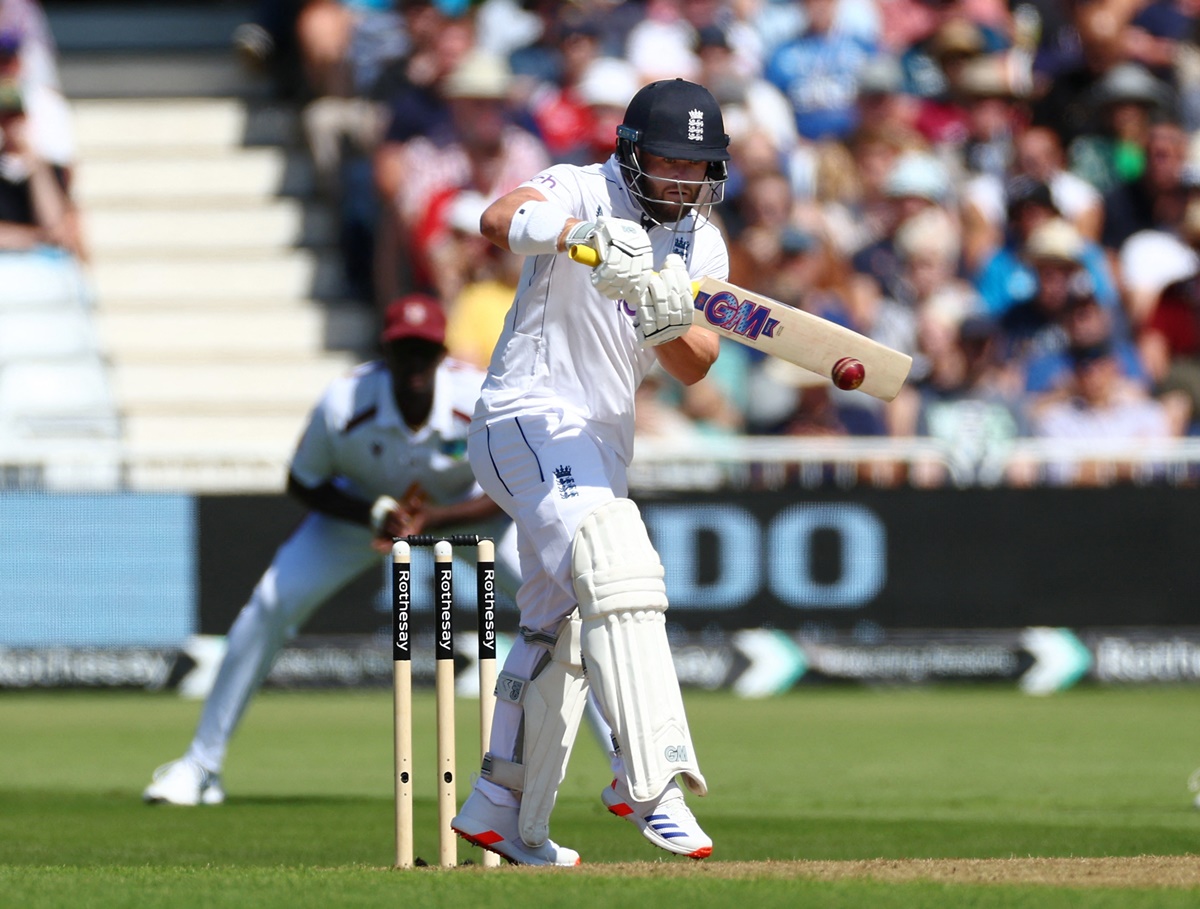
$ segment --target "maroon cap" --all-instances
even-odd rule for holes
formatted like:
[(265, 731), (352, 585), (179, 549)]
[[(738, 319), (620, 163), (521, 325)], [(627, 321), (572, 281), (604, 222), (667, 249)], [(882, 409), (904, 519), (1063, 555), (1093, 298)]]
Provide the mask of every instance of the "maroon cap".
[(444, 311), (440, 303), (433, 297), (421, 294), (412, 294), (399, 298), (388, 305), (384, 317), (384, 325), (381, 336), (382, 341), (391, 342), (409, 338), (418, 338), (440, 345), (445, 346), (446, 319)]

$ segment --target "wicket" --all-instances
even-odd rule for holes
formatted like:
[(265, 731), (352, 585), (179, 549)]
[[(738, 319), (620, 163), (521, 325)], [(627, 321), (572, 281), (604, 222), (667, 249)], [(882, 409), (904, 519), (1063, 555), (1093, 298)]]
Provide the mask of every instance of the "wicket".
[[(457, 836), (449, 825), (457, 809), (455, 770), (455, 708), (452, 567), (454, 546), (476, 546), (477, 563), (478, 655), (481, 759), (489, 744), (495, 698), (496, 663), (495, 610), (495, 548), (492, 539), (475, 535), (415, 535), (395, 540), (392, 548), (393, 618), (396, 868), (413, 867), (412, 692), (410, 633), (411, 588), (411, 547), (433, 547), (435, 566), (434, 593), (436, 602), (435, 635), (435, 692), (437, 724), (439, 863), (443, 868), (457, 865)], [(485, 850), (482, 864), (491, 867), (500, 865), (500, 856)]]

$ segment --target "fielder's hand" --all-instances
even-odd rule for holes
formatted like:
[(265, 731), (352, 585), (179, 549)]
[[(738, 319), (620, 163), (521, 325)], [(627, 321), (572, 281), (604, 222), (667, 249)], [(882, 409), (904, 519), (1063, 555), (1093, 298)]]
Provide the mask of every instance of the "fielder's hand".
[(639, 300), (649, 284), (653, 270), (653, 252), (650, 240), (645, 230), (635, 222), (616, 218), (603, 218), (598, 221), (587, 242), (597, 250), (601, 261), (592, 271), (591, 280), (594, 287), (610, 299)]
[(642, 347), (653, 347), (678, 338), (687, 332), (693, 321), (694, 307), (690, 278), (682, 258), (675, 253), (666, 257), (663, 269), (656, 274), (652, 273), (646, 290), (639, 299), (638, 310), (638, 328), (642, 334)]
[(413, 483), (404, 494), (402, 501), (398, 502), (390, 496), (381, 496), (374, 503), (371, 514), (371, 528), (376, 535), (371, 546), (377, 551), (384, 554), (390, 552), (393, 539), (421, 533), (425, 527), (427, 515), (427, 496), (417, 483)]

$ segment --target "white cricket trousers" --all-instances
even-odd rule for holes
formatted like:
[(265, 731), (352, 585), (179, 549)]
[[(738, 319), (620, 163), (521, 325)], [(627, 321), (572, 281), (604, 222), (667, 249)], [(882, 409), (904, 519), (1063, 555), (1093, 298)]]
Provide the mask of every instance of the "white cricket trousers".
[[(310, 616), (339, 590), (370, 568), (382, 571), (385, 558), (370, 547), (373, 536), (367, 528), (310, 511), (294, 533), (279, 546), (272, 561), (227, 634), (227, 649), (212, 690), (206, 701), (187, 756), (214, 773), (221, 771), (229, 742), (254, 694), (258, 691), (283, 643), (297, 632)], [(480, 526), (457, 529), (446, 528), (444, 532), (478, 532), (496, 537), (496, 561), (498, 585), (512, 596), (519, 582), (514, 529), (503, 519)], [(473, 564), (475, 557), (474, 547), (465, 547), (461, 555)]]
[[(521, 627), (531, 632), (553, 632), (577, 607), (571, 567), (571, 551), (577, 528), (592, 511), (613, 499), (627, 497), (626, 464), (582, 420), (561, 412), (546, 412), (501, 419), (486, 425), (474, 424), (468, 442), (468, 455), (480, 487), (514, 520), (523, 581), (516, 595)], [(489, 751), (503, 759), (514, 760), (522, 713), (521, 707), (501, 700), (496, 706)], [(546, 650), (518, 635), (505, 661), (504, 670), (521, 678), (530, 679)], [(483, 779), (476, 784), (496, 804), (515, 806), (520, 802), (513, 793)]]

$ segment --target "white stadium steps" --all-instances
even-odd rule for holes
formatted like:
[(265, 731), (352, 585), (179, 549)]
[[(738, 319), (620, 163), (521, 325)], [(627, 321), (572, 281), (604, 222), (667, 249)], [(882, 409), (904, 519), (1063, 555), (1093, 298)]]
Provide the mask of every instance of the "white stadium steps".
[(83, 223), (92, 253), (105, 258), (146, 253), (192, 255), (229, 250), (260, 251), (307, 245), (328, 245), (334, 243), (336, 227), (331, 213), (321, 207), (309, 205), (294, 199), (271, 199), (262, 203), (242, 206), (211, 204), (197, 205), (184, 210), (174, 207), (151, 209), (141, 206), (96, 205), (85, 212)]
[(74, 99), (81, 158), (74, 185), (91, 254), (90, 277), (96, 300), (94, 321), (122, 425), (122, 443), (131, 453), (176, 454), (182, 459), (249, 449), (282, 465), (291, 454), (309, 410), (328, 383), (351, 368), (374, 345), (375, 315), (368, 304), (348, 300), (336, 238), (336, 217), (314, 197), (312, 165), (298, 142), (295, 112), (277, 103), (233, 98)]
[(99, 337), (110, 358), (124, 363), (151, 362), (168, 357), (176, 361), (281, 359), (304, 360), (323, 348), (349, 348), (374, 329), (368, 312), (358, 305), (331, 307), (314, 302), (302, 303), (250, 304), (243, 300), (230, 305), (211, 306), (180, 304), (149, 307), (144, 305), (124, 306), (106, 305), (96, 318)]
[(227, 361), (220, 364), (173, 361), (117, 363), (113, 366), (113, 385), (121, 406), (129, 412), (173, 417), (186, 413), (226, 414), (240, 416), (250, 413), (294, 412), (310, 408), (330, 381), (353, 367), (353, 357), (329, 355), (304, 361), (263, 359), (253, 362)]
[(214, 254), (179, 256), (146, 255), (96, 258), (92, 268), (93, 281), (100, 300), (117, 300), (130, 303), (138, 301), (157, 305), (162, 299), (218, 303), (232, 298), (250, 301), (273, 301), (281, 299), (336, 298), (343, 290), (340, 257), (332, 250), (320, 251), (284, 248), (267, 255)]

